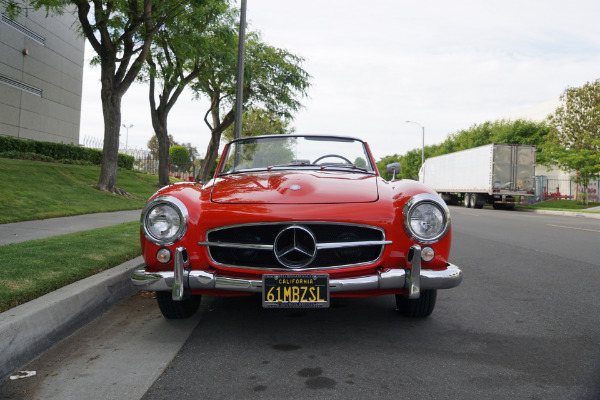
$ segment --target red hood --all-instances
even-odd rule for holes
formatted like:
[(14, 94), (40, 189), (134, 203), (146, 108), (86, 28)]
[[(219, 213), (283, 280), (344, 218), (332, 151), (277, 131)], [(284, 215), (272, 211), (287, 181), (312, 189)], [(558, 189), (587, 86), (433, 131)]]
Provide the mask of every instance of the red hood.
[(363, 203), (373, 202), (378, 199), (377, 176), (354, 173), (343, 173), (331, 171), (312, 171), (292, 172), (279, 172), (257, 173), (233, 175), (217, 178), (212, 189), (212, 201), (217, 203), (284, 204)]

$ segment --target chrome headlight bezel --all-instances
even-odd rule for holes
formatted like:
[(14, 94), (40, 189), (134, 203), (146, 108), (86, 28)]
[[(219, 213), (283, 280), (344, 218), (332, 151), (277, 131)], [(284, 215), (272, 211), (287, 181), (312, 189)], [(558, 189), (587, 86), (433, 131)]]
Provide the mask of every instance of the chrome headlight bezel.
[[(422, 193), (412, 197), (405, 205), (403, 210), (404, 216), (404, 229), (411, 240), (424, 244), (432, 244), (437, 242), (443, 238), (447, 233), (450, 227), (450, 221), (451, 221), (449, 209), (443, 200), (439, 196), (427, 193)], [(437, 208), (441, 212), (443, 220), (441, 225), (438, 230), (433, 236), (425, 237), (414, 231), (411, 224), (411, 219), (415, 211), (422, 205), (431, 205)]]
[[(150, 242), (156, 245), (163, 246), (168, 246), (173, 244), (180, 240), (186, 233), (189, 220), (189, 215), (186, 206), (177, 198), (170, 196), (159, 196), (148, 202), (141, 213), (140, 226), (145, 238)], [(180, 221), (175, 234), (165, 238), (158, 237), (149, 229), (148, 220), (150, 214), (157, 206), (167, 206), (174, 210), (178, 215)]]

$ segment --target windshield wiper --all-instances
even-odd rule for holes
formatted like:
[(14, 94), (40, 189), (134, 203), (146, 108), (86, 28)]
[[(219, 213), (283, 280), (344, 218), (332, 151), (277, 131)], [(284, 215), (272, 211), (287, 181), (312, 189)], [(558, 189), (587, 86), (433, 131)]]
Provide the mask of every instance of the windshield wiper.
[(356, 170), (367, 173), (373, 173), (373, 171), (354, 165), (342, 164), (338, 164), (334, 165), (323, 165), (321, 166), (321, 170), (325, 170), (327, 168), (336, 168), (347, 169)]
[(269, 171), (274, 168), (294, 167), (300, 167), (309, 166), (320, 167), (320, 165), (310, 163), (306, 163), (302, 162), (304, 163), (298, 163), (282, 164), (272, 165), (267, 167), (268, 172)]
[(327, 165), (308, 163), (291, 163), (289, 164), (282, 164), (272, 165), (267, 167), (267, 172), (275, 168), (298, 167), (316, 167), (321, 170), (330, 169), (348, 169), (362, 172), (371, 174), (375, 173), (365, 168), (359, 167), (355, 165), (343, 164)]

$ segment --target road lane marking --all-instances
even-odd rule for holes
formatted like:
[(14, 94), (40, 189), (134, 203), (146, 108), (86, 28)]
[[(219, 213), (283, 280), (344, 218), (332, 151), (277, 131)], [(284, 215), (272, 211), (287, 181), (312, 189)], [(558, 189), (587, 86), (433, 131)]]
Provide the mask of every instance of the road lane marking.
[(583, 228), (579, 228), (566, 226), (550, 224), (547, 224), (548, 226), (569, 229), (585, 231), (600, 233), (600, 230), (596, 230)]

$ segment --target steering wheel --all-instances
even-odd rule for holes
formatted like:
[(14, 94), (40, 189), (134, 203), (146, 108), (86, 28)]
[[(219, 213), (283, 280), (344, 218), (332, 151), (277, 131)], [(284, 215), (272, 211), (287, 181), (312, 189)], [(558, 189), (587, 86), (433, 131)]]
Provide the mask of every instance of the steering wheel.
[(324, 155), (316, 159), (313, 163), (313, 164), (317, 164), (317, 162), (321, 160), (329, 157), (333, 157), (341, 159), (349, 165), (354, 165), (353, 162), (352, 162), (346, 158), (340, 155), (334, 154), (326, 154), (328, 155)]

